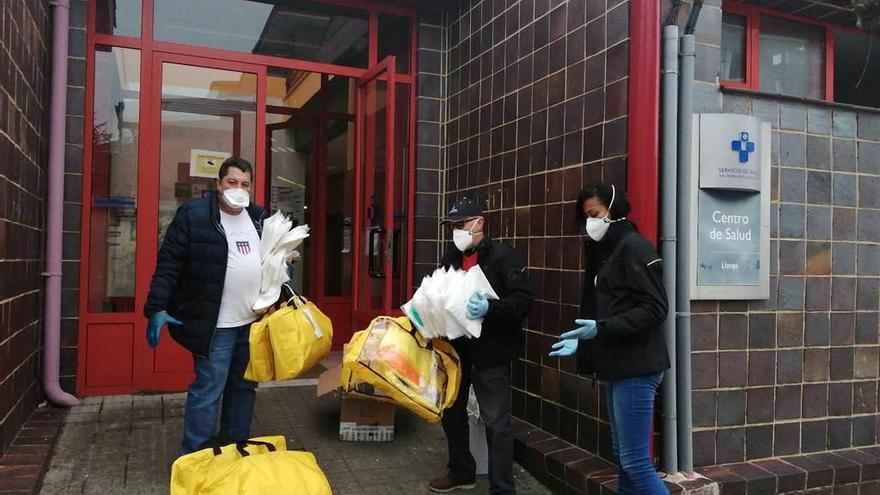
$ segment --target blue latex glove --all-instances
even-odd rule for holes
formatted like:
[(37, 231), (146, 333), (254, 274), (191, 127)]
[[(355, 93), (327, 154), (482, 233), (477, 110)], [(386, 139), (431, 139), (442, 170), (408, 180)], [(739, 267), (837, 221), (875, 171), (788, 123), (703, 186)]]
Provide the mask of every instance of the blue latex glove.
[(579, 339), (586, 340), (594, 338), (597, 334), (597, 325), (594, 320), (582, 319), (576, 319), (575, 323), (579, 327), (573, 330), (564, 333), (559, 337), (563, 340), (568, 339)]
[(162, 327), (167, 324), (172, 325), (179, 326), (183, 324), (182, 322), (172, 317), (165, 311), (161, 311), (152, 315), (149, 320), (147, 328), (146, 337), (151, 348), (156, 348), (158, 345)]
[(489, 303), (487, 298), (483, 294), (475, 293), (471, 297), (467, 305), (467, 318), (475, 320), (484, 317), (488, 311), (489, 307)]
[(561, 340), (551, 346), (555, 350), (549, 353), (549, 356), (554, 357), (565, 357), (570, 356), (576, 353), (578, 346), (579, 339), (564, 339), (566, 340)]

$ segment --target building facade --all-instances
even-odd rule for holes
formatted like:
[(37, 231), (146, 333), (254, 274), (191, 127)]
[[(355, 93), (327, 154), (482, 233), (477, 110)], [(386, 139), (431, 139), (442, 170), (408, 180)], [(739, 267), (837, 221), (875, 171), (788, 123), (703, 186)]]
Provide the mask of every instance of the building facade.
[[(338, 347), (375, 315), (397, 309), (420, 279), (436, 267), (449, 239), (437, 223), (449, 201), (468, 194), (484, 202), (490, 236), (515, 246), (526, 258), (537, 301), (523, 333), (521, 358), (512, 365), (518, 460), (554, 488), (578, 492), (608, 482), (611, 456), (604, 387), (576, 374), (573, 363), (546, 357), (549, 347), (577, 316), (581, 293), (583, 238), (574, 224), (573, 200), (583, 185), (602, 180), (627, 188), (641, 232), (659, 241), (660, 30), (664, 23), (684, 25), (690, 4), (650, 0), (489, 0), (433, 3), (338, 0), (287, 2), (134, 0), (112, 2), (71, 0), (65, 165), (61, 375), (63, 388), (80, 396), (183, 389), (190, 376), (189, 356), (167, 337), (154, 353), (146, 346), (142, 310), (159, 242), (177, 206), (211, 188), (217, 162), (232, 153), (256, 163), (255, 200), (311, 225), (313, 233), (295, 270), (295, 285), (333, 317)], [(784, 492), (825, 486), (804, 474), (833, 470), (841, 475), (827, 483), (872, 486), (864, 468), (878, 443), (880, 363), (880, 56), (848, 0), (704, 1), (696, 29), (695, 112), (753, 115), (772, 125), (770, 299), (760, 301), (695, 301), (692, 333), (694, 464), (709, 477), (725, 483)], [(0, 266), (4, 266), (0, 299), (2, 364), (0, 382), (4, 443), (38, 401), (45, 153), (48, 127), (49, 7), (37, 1), (4, 3), (0, 137), (0, 192)]]

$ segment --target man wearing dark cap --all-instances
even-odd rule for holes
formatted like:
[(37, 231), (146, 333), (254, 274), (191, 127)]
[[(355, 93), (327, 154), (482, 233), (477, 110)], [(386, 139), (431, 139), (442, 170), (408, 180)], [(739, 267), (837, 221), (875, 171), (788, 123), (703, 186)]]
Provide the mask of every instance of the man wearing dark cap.
[(451, 226), (454, 246), (447, 251), (442, 260), (443, 267), (467, 270), (476, 265), (480, 266), (499, 299), (491, 300), (478, 293), (471, 295), (467, 309), (468, 319), (483, 319), (481, 337), (472, 339), (464, 337), (451, 341), (461, 358), (462, 380), (457, 401), (443, 414), (442, 425), (448, 440), (449, 459), (447, 476), (429, 482), (430, 491), (441, 493), (474, 488), (476, 465), (469, 448), (469, 427), (466, 409), (471, 383), (480, 406), (480, 415), (486, 426), (490, 488), (492, 495), (515, 494), (513, 475), (513, 436), (510, 426), (511, 404), (511, 362), (518, 357), (523, 319), (530, 313), (534, 294), (529, 284), (524, 259), (512, 247), (492, 240), (485, 232), (485, 221), (480, 204), (469, 198), (462, 198), (451, 205), (446, 218), (441, 223)]

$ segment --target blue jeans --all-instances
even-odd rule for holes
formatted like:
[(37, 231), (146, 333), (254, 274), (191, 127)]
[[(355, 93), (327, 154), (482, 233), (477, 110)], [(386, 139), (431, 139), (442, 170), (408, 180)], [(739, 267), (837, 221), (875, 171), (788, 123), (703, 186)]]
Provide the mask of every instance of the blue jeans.
[(667, 495), (669, 492), (659, 477), (651, 461), (649, 449), (655, 392), (662, 380), (663, 372), (612, 381), (608, 382), (608, 411), (611, 427), (613, 451), (619, 468), (618, 495), (642, 494), (657, 495)]
[[(241, 327), (216, 329), (208, 358), (194, 356), (195, 379), (188, 388), (185, 410), (183, 439), (179, 455), (183, 455), (199, 450), (202, 446), (216, 437), (222, 441), (235, 441), (248, 439), (254, 410), (256, 383), (242, 379), (249, 360), (249, 324)], [(219, 415), (219, 433), (216, 429)]]

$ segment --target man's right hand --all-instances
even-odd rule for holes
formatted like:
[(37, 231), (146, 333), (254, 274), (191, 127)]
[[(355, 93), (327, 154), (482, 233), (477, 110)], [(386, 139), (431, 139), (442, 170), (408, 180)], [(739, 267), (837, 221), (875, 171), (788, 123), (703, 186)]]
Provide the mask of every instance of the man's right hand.
[(152, 315), (149, 319), (146, 333), (146, 337), (151, 348), (156, 348), (158, 345), (162, 327), (167, 324), (172, 325), (179, 326), (183, 324), (182, 322), (172, 317), (165, 311), (161, 311)]

